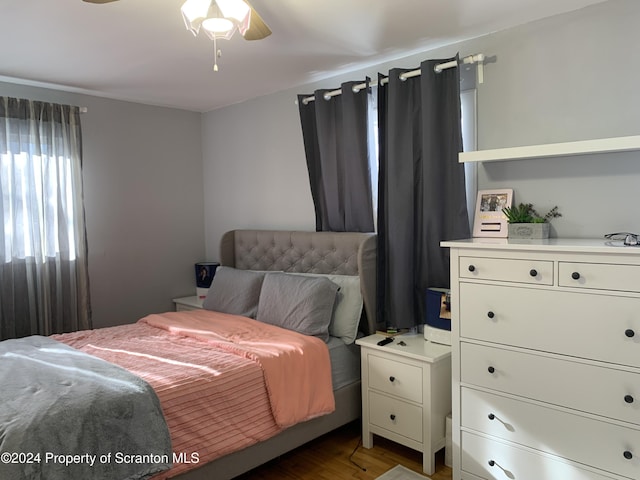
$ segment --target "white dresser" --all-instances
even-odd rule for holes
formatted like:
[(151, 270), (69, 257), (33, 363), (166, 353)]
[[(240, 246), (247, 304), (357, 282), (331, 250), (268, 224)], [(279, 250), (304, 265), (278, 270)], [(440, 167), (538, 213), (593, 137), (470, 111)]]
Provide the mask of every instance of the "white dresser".
[(410, 334), (396, 336), (393, 343), (382, 346), (376, 345), (384, 336), (376, 334), (356, 340), (361, 349), (363, 415), (362, 420), (364, 448), (372, 448), (374, 433), (419, 451), (423, 453), (423, 471), (429, 475), (435, 472), (435, 453), (445, 447), (446, 435), (446, 417), (451, 410), (451, 347), (424, 340), (424, 335)]
[(640, 479), (640, 247), (618, 247), (606, 245), (604, 240), (561, 239), (510, 241), (506, 239), (474, 239), (442, 243), (451, 251), (453, 416), (452, 427), (454, 479), (579, 480)]

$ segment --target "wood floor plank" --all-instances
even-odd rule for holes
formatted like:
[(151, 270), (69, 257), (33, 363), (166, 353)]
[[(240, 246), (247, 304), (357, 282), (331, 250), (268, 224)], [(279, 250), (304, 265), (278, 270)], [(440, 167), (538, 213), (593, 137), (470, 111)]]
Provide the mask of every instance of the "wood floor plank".
[[(422, 457), (421, 453), (378, 436), (374, 436), (374, 448), (366, 449), (362, 446), (360, 421), (356, 421), (336, 430), (243, 475), (235, 480), (373, 480), (398, 464), (424, 475), (422, 471)], [(452, 480), (452, 470), (444, 464), (444, 448), (436, 456), (436, 472), (430, 476), (431, 480)]]

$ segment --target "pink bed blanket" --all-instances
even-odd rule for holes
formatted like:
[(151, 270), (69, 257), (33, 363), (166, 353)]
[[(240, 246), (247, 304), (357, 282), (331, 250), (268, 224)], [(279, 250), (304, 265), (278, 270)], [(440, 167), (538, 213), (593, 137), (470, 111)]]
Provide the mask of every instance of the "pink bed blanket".
[(175, 467), (155, 478), (168, 478), (273, 436), (285, 428), (299, 422), (330, 413), (335, 409), (328, 349), (324, 341), (243, 317), (202, 310), (149, 315), (135, 324), (57, 335), (53, 338), (81, 350), (128, 369), (150, 383), (158, 395), (171, 435)]

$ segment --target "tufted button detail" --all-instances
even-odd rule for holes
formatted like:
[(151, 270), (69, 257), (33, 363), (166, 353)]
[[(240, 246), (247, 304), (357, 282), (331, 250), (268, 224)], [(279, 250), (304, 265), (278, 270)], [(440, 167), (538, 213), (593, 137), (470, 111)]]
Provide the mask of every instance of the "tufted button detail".
[(302, 232), (287, 233), (279, 232), (254, 232), (250, 236), (240, 235), (236, 238), (235, 255), (235, 267), (239, 269), (297, 272), (309, 272), (327, 274), (357, 275), (358, 255), (357, 249), (361, 239), (354, 239), (353, 243), (317, 242), (311, 243), (310, 236)]

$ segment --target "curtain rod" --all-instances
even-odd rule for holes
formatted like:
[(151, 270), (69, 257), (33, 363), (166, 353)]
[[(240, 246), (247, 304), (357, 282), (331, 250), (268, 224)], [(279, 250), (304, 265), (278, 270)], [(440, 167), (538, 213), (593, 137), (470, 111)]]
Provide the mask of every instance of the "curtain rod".
[[(483, 82), (483, 62), (485, 58), (484, 54), (477, 54), (473, 55), (470, 55), (461, 59), (460, 62), (453, 60), (449, 62), (439, 64), (434, 67), (434, 71), (439, 73), (443, 70), (456, 67), (461, 63), (464, 64), (471, 64), (478, 63), (478, 81), (481, 85)], [(411, 70), (400, 75), (400, 79), (404, 81), (409, 78), (421, 75), (421, 69)], [(328, 100), (333, 97), (342, 94), (342, 88), (324, 93), (325, 100)], [(352, 88), (355, 94), (362, 89), (367, 87), (367, 83), (361, 83), (353, 86)], [(308, 102), (316, 100), (314, 96), (304, 97), (303, 102), (306, 106)], [(377, 86), (379, 82), (374, 81), (369, 82), (369, 86)], [(381, 84), (388, 83), (388, 77), (386, 77), (381, 80)]]

